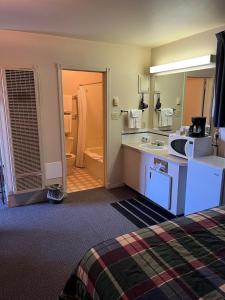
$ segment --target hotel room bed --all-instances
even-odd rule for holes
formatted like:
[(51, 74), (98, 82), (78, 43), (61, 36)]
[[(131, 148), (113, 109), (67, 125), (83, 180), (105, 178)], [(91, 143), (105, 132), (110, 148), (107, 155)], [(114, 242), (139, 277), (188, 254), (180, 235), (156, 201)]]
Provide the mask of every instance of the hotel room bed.
[(187, 300), (192, 299), (225, 299), (225, 206), (169, 221), (135, 231), (101, 243), (88, 251), (68, 280), (59, 298), (64, 300), (83, 299), (109, 300), (122, 299), (154, 300), (177, 299)]

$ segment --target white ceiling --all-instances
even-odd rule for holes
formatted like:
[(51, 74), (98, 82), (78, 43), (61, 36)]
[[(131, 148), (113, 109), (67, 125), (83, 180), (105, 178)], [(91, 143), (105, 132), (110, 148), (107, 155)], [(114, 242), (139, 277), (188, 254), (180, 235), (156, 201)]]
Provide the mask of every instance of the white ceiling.
[(225, 24), (225, 0), (0, 0), (0, 29), (6, 29), (27, 31), (54, 34), (84, 39), (127, 44), (133, 44), (154, 47), (204, 31), (214, 28), (221, 25)]

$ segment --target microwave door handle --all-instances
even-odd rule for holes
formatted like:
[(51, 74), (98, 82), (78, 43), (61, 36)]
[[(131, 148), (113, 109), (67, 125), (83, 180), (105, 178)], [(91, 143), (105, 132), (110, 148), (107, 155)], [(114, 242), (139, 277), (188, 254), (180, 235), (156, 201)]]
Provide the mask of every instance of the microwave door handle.
[(188, 139), (187, 142), (185, 144), (185, 153), (188, 158), (190, 157), (190, 152), (189, 154), (190, 150), (190, 147)]

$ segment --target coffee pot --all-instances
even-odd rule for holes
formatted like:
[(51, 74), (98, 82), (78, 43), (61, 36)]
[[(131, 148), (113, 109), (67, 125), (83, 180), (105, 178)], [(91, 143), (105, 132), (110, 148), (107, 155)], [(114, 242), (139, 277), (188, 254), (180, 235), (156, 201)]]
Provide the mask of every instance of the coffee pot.
[(192, 137), (205, 137), (205, 131), (206, 117), (192, 117), (192, 124), (189, 129), (189, 136)]

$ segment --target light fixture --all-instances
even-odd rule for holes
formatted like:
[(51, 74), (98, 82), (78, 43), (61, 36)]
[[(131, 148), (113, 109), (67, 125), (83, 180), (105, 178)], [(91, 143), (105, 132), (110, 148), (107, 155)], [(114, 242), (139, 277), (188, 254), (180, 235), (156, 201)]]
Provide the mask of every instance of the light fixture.
[(158, 65), (150, 67), (150, 73), (158, 73), (172, 71), (176, 70), (187, 69), (197, 67), (209, 67), (213, 65), (214, 66), (216, 65), (212, 64), (215, 62), (215, 55), (204, 55), (206, 56), (197, 57), (189, 59), (166, 64)]

